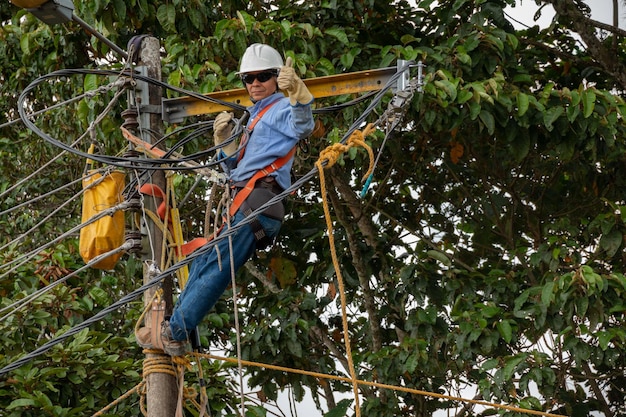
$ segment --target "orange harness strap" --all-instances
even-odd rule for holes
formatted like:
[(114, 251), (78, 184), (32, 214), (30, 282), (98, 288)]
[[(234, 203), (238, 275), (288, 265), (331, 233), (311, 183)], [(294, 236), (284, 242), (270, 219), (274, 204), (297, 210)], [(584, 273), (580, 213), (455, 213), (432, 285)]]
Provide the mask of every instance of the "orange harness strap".
[(238, 156), (237, 162), (239, 162), (243, 157), (245, 153), (245, 145), (250, 137), (254, 128), (259, 121), (266, 112), (275, 104), (280, 100), (275, 100), (274, 102), (270, 103), (263, 108), (259, 112), (246, 128), (246, 130), (242, 136), (241, 144), (240, 145), (242, 148)]
[(233, 217), (241, 205), (247, 198), (254, 188), (255, 184), (258, 180), (267, 176), (274, 172), (286, 164), (293, 156), (297, 148), (293, 147), (286, 155), (277, 159), (271, 164), (256, 172), (256, 174), (250, 178), (246, 184), (235, 196), (229, 211), (230, 216)]
[[(295, 154), (296, 148), (295, 146), (285, 155), (277, 159), (272, 163), (264, 168), (258, 171), (235, 196), (229, 210), (229, 215), (233, 217), (253, 190), (257, 181), (262, 178), (267, 176), (276, 171), (286, 164)], [(155, 184), (148, 183), (141, 186), (139, 190), (142, 194), (154, 196), (163, 199), (156, 212), (160, 218), (164, 220), (166, 209), (166, 196), (163, 190)], [(181, 254), (185, 256), (189, 254), (208, 243), (212, 238), (197, 237), (186, 243), (181, 245), (180, 250)], [(280, 100), (277, 100), (264, 107), (250, 123), (242, 140), (242, 144), (246, 143), (256, 125), (263, 115), (275, 104)], [(242, 158), (245, 152), (245, 147), (239, 152), (238, 161)], [(171, 228), (171, 220), (169, 223)]]

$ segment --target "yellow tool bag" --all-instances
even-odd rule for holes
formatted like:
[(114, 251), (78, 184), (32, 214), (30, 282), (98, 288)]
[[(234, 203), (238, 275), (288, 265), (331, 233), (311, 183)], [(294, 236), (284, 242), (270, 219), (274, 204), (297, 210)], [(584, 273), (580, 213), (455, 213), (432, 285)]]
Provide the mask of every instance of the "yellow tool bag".
[[(88, 222), (92, 217), (97, 215), (122, 203), (125, 184), (125, 173), (117, 170), (101, 173), (97, 170), (87, 169), (82, 181), (84, 192), (82, 206), (82, 223)], [(110, 215), (106, 215), (82, 228), (80, 232), (79, 248), (82, 259), (87, 263), (98, 256), (117, 249), (124, 243), (125, 227), (124, 212), (120, 209), (115, 211)], [(123, 253), (120, 251), (105, 258), (92, 265), (93, 268), (107, 270), (113, 269)], [(86, 166), (92, 165), (90, 159)]]

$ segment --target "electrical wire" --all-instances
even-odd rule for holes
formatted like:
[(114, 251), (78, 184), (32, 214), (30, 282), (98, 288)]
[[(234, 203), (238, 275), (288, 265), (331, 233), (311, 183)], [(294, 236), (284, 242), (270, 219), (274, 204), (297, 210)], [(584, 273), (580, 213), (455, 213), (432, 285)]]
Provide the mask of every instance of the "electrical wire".
[(1, 309), (0, 308), (0, 313), (3, 313), (8, 310), (12, 310), (7, 314), (1, 317), (0, 318), (0, 323), (4, 322), (9, 317), (13, 314), (29, 305), (34, 300), (47, 293), (57, 286), (87, 269), (104, 259), (117, 254), (123, 252), (132, 248), (132, 242), (126, 242), (119, 247), (95, 257), (83, 266), (72, 272), (62, 277), (29, 295)]
[[(65, 76), (83, 75), (92, 74), (106, 76), (110, 76), (127, 77), (124, 84), (138, 80), (193, 97), (197, 99), (223, 105), (237, 111), (244, 112), (248, 112), (247, 108), (241, 105), (220, 100), (170, 85), (143, 75), (138, 74), (125, 71), (121, 73), (109, 70), (79, 69), (65, 69), (52, 72), (40, 77), (33, 81), (23, 90), (18, 99), (18, 111), (22, 120), (27, 127), (41, 138), (54, 145), (69, 152), (73, 153), (84, 158), (89, 158), (105, 164), (122, 167), (128, 164), (127, 158), (122, 157), (108, 156), (89, 154), (83, 151), (70, 147), (66, 144), (42, 131), (32, 120), (32, 116), (26, 112), (27, 106), (27, 98), (34, 89), (40, 84), (50, 79)], [(165, 169), (157, 167), (161, 165), (175, 165), (180, 163), (181, 159), (146, 159), (141, 162), (157, 169)]]
[[(288, 188), (265, 203), (235, 225), (223, 231), (215, 238), (182, 260), (174, 264), (155, 276), (153, 280), (132, 291), (96, 314), (71, 328), (66, 332), (53, 338), (41, 346), (9, 364), (0, 370), (0, 376), (16, 369), (48, 351), (57, 344), (87, 328), (92, 324), (100, 320), (119, 308), (133, 301), (144, 294), (144, 292), (160, 284), (162, 280), (174, 273), (179, 269), (193, 261), (197, 257), (209, 251), (222, 239), (229, 238), (241, 228), (253, 221), (255, 216), (298, 189), (318, 173), (318, 168), (314, 167), (306, 174), (296, 181)], [(414, 64), (410, 62), (401, 68), (392, 76), (381, 90), (377, 93), (358, 119), (356, 119), (341, 140), (344, 144), (348, 139), (364, 122), (370, 114), (379, 104), (384, 96), (392, 87), (400, 76)], [(19, 107), (20, 115), (29, 128), (33, 129), (41, 137), (65, 149), (66, 145), (52, 138), (37, 128), (30, 120), (24, 109), (23, 103), (27, 93), (34, 88), (34, 82), (21, 94), (19, 102), (23, 104)], [(113, 157), (97, 157), (72, 149), (67, 150), (83, 157), (98, 160), (113, 165), (123, 165), (125, 159)], [(193, 96), (215, 102), (219, 100), (217, 100), (193, 93)], [(136, 78), (143, 78), (147, 81), (146, 77), (136, 76)], [(84, 70), (73, 70), (82, 73)], [(232, 107), (232, 102), (227, 104)], [(46, 79), (50, 77), (42, 77)]]
[(10, 270), (1, 275), (0, 276), (0, 280), (4, 278), (20, 266), (21, 266), (28, 262), (44, 250), (50, 247), (64, 239), (75, 234), (83, 228), (93, 223), (103, 217), (112, 215), (119, 210), (125, 210), (128, 206), (128, 202), (123, 202), (118, 205), (102, 211), (93, 216), (85, 222), (80, 224), (79, 225), (60, 235), (54, 239), (26, 254), (22, 255), (15, 259), (0, 266), (3, 268), (11, 266), (20, 263)]
[[(17, 205), (5, 210), (0, 212), (0, 216), (6, 215), (11, 213), (19, 209), (27, 206), (33, 203), (51, 196), (60, 191), (62, 191), (73, 186), (78, 183), (82, 182), (82, 178), (79, 178), (55, 189), (23, 202)], [(4, 249), (4, 247), (0, 247), (0, 250)]]

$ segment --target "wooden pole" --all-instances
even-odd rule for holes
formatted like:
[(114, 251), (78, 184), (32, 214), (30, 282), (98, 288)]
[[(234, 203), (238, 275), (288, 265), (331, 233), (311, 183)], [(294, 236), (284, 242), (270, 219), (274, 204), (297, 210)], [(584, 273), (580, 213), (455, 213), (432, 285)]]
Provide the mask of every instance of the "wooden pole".
[[(177, 407), (177, 378), (169, 373), (155, 371), (145, 375), (146, 383), (146, 404), (148, 417), (171, 417), (175, 415)], [(162, 94), (161, 88), (153, 84), (141, 83), (139, 92), (136, 96), (136, 105), (139, 116), (139, 134), (145, 142), (156, 143), (155, 133), (159, 136), (163, 124), (160, 112), (150, 110), (161, 105)], [(144, 283), (150, 282), (153, 272), (152, 268), (157, 267), (158, 271), (162, 271), (161, 261), (164, 255), (163, 250), (164, 233), (149, 218), (146, 225), (146, 237), (149, 241), (148, 259), (144, 263), (143, 279)], [(157, 80), (161, 80), (160, 44), (157, 38), (147, 37), (142, 40), (139, 56), (139, 66), (148, 77)], [(172, 306), (172, 278), (168, 277), (162, 282), (163, 295), (166, 305), (164, 314), (171, 314)], [(159, 186), (163, 190), (167, 190), (164, 170), (147, 171), (148, 177), (145, 181)], [(144, 200), (147, 209), (155, 212), (161, 200), (150, 197)], [(147, 353), (145, 360), (149, 362), (163, 358), (165, 354)], [(152, 289), (147, 291), (144, 296), (144, 303), (152, 304), (153, 295), (156, 290)], [(160, 322), (151, 330), (160, 334)], [(146, 321), (146, 325), (152, 325), (149, 311)], [(154, 260), (154, 264), (149, 263)]]

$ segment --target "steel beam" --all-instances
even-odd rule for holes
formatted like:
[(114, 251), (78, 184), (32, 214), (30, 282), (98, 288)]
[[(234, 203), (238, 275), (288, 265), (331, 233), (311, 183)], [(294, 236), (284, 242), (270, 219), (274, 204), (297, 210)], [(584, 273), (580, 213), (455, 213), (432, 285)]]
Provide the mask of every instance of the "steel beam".
[[(303, 80), (315, 98), (319, 98), (342, 95), (375, 91), (382, 89), (393, 75), (399, 70), (395, 67), (377, 69), (312, 78)], [(203, 100), (195, 97), (183, 97), (163, 100), (163, 120), (172, 123), (179, 123), (186, 117), (212, 113), (230, 109), (230, 107), (221, 104)], [(219, 100), (246, 106), (252, 105), (245, 87), (221, 92), (208, 93), (205, 96)]]

